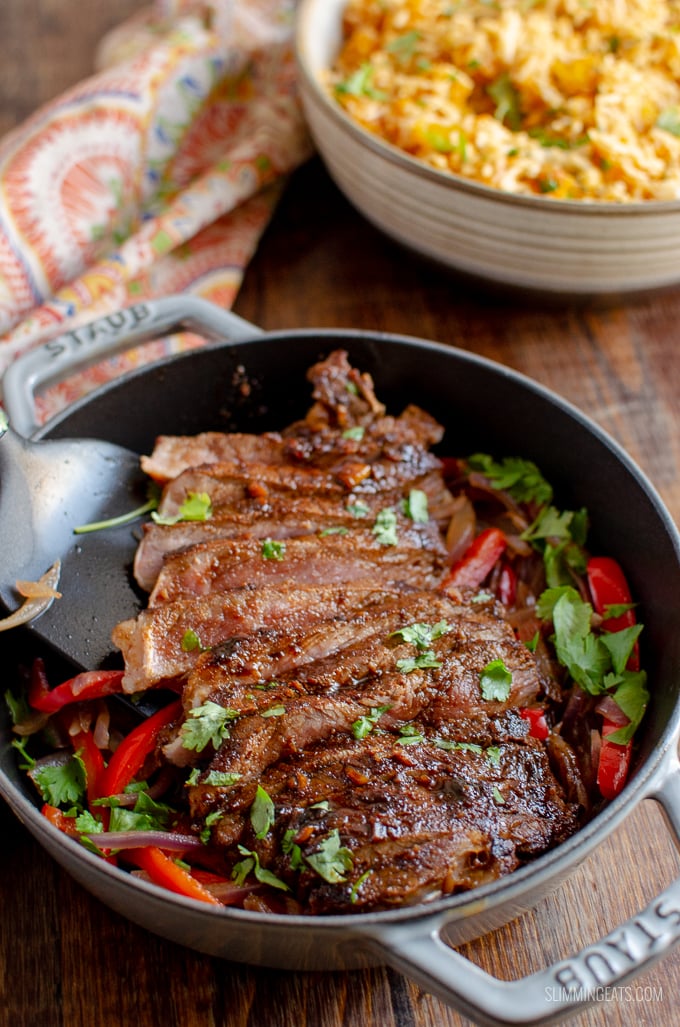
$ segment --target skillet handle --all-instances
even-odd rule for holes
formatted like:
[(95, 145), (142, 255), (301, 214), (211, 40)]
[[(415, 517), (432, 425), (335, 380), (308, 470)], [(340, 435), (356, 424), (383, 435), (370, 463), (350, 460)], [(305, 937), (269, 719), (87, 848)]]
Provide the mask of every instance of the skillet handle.
[(13, 428), (24, 437), (30, 437), (36, 429), (35, 396), (40, 390), (61, 380), (74, 371), (83, 369), (142, 342), (179, 331), (196, 332), (210, 341), (228, 340), (239, 342), (261, 333), (260, 329), (229, 311), (225, 311), (209, 301), (190, 295), (182, 294), (144, 302), (102, 317), (53, 339), (17, 358), (5, 373), (3, 380), (3, 402)]
[[(371, 931), (373, 944), (386, 962), (479, 1024), (494, 1027), (556, 1023), (602, 1000), (616, 996), (616, 991), (671, 950), (680, 940), (680, 881), (679, 877), (640, 913), (597, 942), (585, 948), (572, 958), (563, 960), (546, 969), (517, 980), (505, 981), (492, 976), (447, 945), (441, 936), (447, 924), (445, 914), (399, 927), (375, 928)], [(676, 841), (680, 845), (680, 766), (673, 754), (670, 770), (662, 784), (651, 796), (661, 804)]]

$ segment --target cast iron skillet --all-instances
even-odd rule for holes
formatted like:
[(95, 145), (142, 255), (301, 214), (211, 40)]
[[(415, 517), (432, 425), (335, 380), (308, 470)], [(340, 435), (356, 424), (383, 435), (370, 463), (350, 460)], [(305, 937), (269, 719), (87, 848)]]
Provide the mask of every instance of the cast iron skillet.
[[(573, 838), (514, 874), (468, 893), (407, 909), (355, 916), (290, 917), (211, 907), (172, 895), (114, 869), (56, 830), (39, 815), (33, 795), (16, 767), (7, 722), (0, 724), (0, 792), (37, 839), (82, 885), (118, 912), (150, 930), (192, 948), (232, 960), (289, 969), (348, 969), (382, 962), (394, 966), (477, 1022), (489, 1024), (533, 1024), (557, 1022), (648, 967), (680, 940), (680, 880), (675, 881), (640, 914), (577, 955), (516, 982), (493, 978), (448, 947), (482, 935), (535, 905), (593, 850), (644, 797), (660, 801), (676, 839), (680, 838), (680, 768), (676, 757), (680, 727), (680, 536), (650, 483), (617, 444), (571, 405), (521, 375), (469, 353), (414, 338), (349, 330), (264, 332), (224, 314), (224, 341), (138, 370), (109, 385), (54, 420), (41, 434), (51, 437), (100, 437), (142, 452), (149, 451), (157, 433), (188, 433), (211, 429), (258, 431), (278, 428), (303, 414), (309, 403), (306, 368), (336, 347), (347, 349), (351, 362), (374, 376), (378, 396), (396, 413), (408, 402), (420, 403), (447, 427), (442, 452), (464, 454), (477, 450), (531, 458), (555, 485), (558, 504), (571, 509), (586, 505), (592, 518), (591, 547), (621, 560), (641, 607), (645, 626), (643, 659), (650, 676), (651, 706), (641, 729), (640, 747), (632, 778), (618, 798)], [(167, 300), (135, 307), (50, 343), (32, 359), (31, 381), (25, 391), (74, 362), (74, 353), (100, 357), (103, 338), (118, 349), (147, 336), (142, 325), (167, 321)], [(201, 301), (173, 298), (171, 311), (190, 310), (200, 320)], [(35, 370), (42, 363), (51, 366), (50, 374)]]

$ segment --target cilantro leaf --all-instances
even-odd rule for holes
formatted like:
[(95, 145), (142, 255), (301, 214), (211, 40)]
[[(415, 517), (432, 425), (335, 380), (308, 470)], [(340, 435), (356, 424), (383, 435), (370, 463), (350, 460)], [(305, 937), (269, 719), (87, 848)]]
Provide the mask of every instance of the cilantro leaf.
[[(366, 62), (346, 79), (335, 86), (336, 93), (340, 95), (364, 96), (376, 100), (384, 100), (388, 98), (385, 93), (376, 89), (373, 84), (374, 68), (370, 63)], [(358, 392), (357, 386), (352, 382), (348, 382), (346, 388), (350, 391)], [(353, 385), (353, 390), (349, 389)]]
[(441, 620), (433, 625), (425, 623), (416, 623), (397, 630), (391, 633), (390, 637), (400, 637), (403, 641), (414, 645), (420, 650), (424, 650), (430, 647), (432, 642), (446, 634), (451, 630), (451, 626), (445, 620)]
[(251, 872), (259, 882), (284, 891), (289, 891), (288, 886), (269, 870), (261, 866), (258, 854), (238, 844), (238, 851), (247, 858), (236, 863), (232, 870), (232, 877), (238, 885), (242, 884)]
[(642, 671), (631, 672), (623, 671), (621, 682), (613, 693), (614, 700), (622, 711), (630, 719), (628, 724), (607, 735), (608, 740), (620, 744), (624, 744), (632, 738), (643, 717), (649, 701), (649, 693), (646, 686), (646, 673)]
[(285, 543), (281, 541), (269, 538), (263, 540), (261, 546), (261, 555), (266, 559), (281, 561), (284, 559), (285, 551)]
[(264, 839), (273, 825), (275, 817), (275, 809), (273, 801), (267, 792), (263, 789), (261, 785), (258, 785), (255, 797), (250, 809), (250, 821), (257, 839)]
[(535, 501), (541, 505), (550, 503), (553, 493), (552, 487), (545, 479), (536, 465), (530, 461), (510, 456), (496, 463), (488, 454), (477, 453), (467, 458), (470, 467), (483, 473), (489, 480), (493, 488), (506, 491), (518, 502), (526, 502)]
[(397, 744), (404, 745), (420, 744), (424, 742), (425, 738), (421, 730), (413, 723), (403, 725), (400, 729), (400, 737)]
[(181, 727), (182, 744), (184, 748), (200, 752), (210, 743), (217, 749), (222, 741), (229, 737), (229, 731), (228, 724), (239, 716), (237, 711), (223, 707), (210, 700), (204, 704), (189, 711), (188, 718)]
[(615, 632), (604, 632), (599, 636), (602, 644), (606, 647), (611, 656), (614, 673), (621, 674), (625, 669), (636, 641), (643, 629), (643, 624), (635, 624)]
[(506, 71), (489, 84), (487, 91), (496, 104), (494, 112), (494, 117), (513, 131), (518, 131), (521, 127), (521, 115), (519, 94)]
[(411, 673), (418, 669), (437, 669), (442, 666), (441, 661), (437, 660), (435, 653), (431, 650), (427, 650), (412, 658), (405, 658), (397, 660), (396, 664), (397, 670), (403, 673)]
[(341, 844), (339, 833), (337, 827), (325, 838), (321, 842), (317, 851), (305, 857), (306, 861), (318, 875), (331, 884), (340, 883), (346, 881), (346, 872), (351, 870), (353, 866), (353, 858), (351, 850)]
[(366, 737), (374, 728), (381, 716), (391, 708), (388, 704), (377, 707), (371, 707), (368, 714), (360, 717), (352, 723), (352, 732), (355, 739), (360, 740)]
[(358, 425), (349, 428), (342, 432), (342, 438), (348, 440), (362, 441), (365, 431), (365, 427)]
[(397, 517), (395, 511), (390, 508), (385, 508), (377, 514), (372, 530), (378, 541), (383, 545), (398, 545), (397, 528)]
[(155, 523), (161, 525), (173, 525), (185, 521), (206, 521), (212, 517), (212, 503), (210, 497), (207, 493), (198, 493), (189, 491), (175, 515), (165, 516), (154, 511), (150, 514)]
[(197, 651), (202, 652), (206, 651), (206, 648), (202, 643), (198, 634), (194, 629), (188, 629), (184, 634), (181, 641), (181, 647), (182, 651), (187, 652)]
[(423, 490), (417, 489), (411, 489), (408, 496), (402, 502), (403, 513), (416, 523), (427, 523), (429, 520), (428, 503), (427, 495)]
[(354, 517), (358, 518), (362, 518), (366, 516), (370, 513), (370, 507), (365, 503), (360, 500), (346, 507), (347, 511)]
[(86, 787), (86, 778), (84, 766), (81, 760), (77, 755), (72, 755), (68, 761), (62, 764), (55, 764), (39, 767), (32, 772), (31, 776), (45, 802), (56, 807), (64, 805), (81, 805), (84, 799)]
[(483, 698), (490, 701), (506, 701), (510, 694), (512, 686), (512, 674), (507, 668), (501, 659), (496, 659), (489, 662), (482, 671), (480, 677), (480, 687)]

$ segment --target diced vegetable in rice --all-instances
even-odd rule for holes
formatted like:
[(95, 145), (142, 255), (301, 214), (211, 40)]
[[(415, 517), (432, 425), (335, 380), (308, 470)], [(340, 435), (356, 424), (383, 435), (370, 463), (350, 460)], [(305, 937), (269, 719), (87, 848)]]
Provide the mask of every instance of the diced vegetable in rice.
[(655, 0), (458, 0), (349, 0), (344, 17), (344, 43), (328, 82), (334, 96), (350, 116), (367, 129), (429, 165), (513, 193), (592, 201), (625, 202), (680, 199), (680, 2)]

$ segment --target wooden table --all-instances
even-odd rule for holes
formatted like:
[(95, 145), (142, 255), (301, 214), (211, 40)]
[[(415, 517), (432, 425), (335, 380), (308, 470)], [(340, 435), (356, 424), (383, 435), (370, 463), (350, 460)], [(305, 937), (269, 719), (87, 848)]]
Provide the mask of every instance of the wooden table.
[[(295, 175), (248, 271), (235, 309), (263, 328), (350, 326), (424, 336), (468, 349), (525, 372), (572, 400), (618, 439), (655, 482), (676, 521), (680, 520), (680, 428), (677, 403), (680, 392), (680, 290), (598, 308), (544, 304), (525, 298), (496, 296), (431, 267), (393, 245), (354, 213), (331, 184), (316, 159)], [(43, 852), (2, 805), (0, 809), (0, 1023), (20, 1027), (112, 1027), (133, 1022), (139, 1027), (246, 1027), (451, 1027), (469, 1022), (390, 969), (350, 973), (290, 973), (239, 966), (199, 955), (144, 932), (98, 903), (71, 881)], [(473, 961), (501, 977), (518, 977), (571, 954), (641, 909), (678, 874), (678, 860), (657, 807), (645, 801), (558, 891), (521, 919), (461, 950)], [(77, 5), (57, 0), (1, 0), (0, 131), (5, 131), (45, 100), (90, 71), (92, 46), (104, 31), (140, 5), (134, 0), (91, 0)], [(641, 977), (627, 1000), (613, 998), (574, 1020), (579, 1025), (675, 1027), (679, 1020), (680, 950)]]

